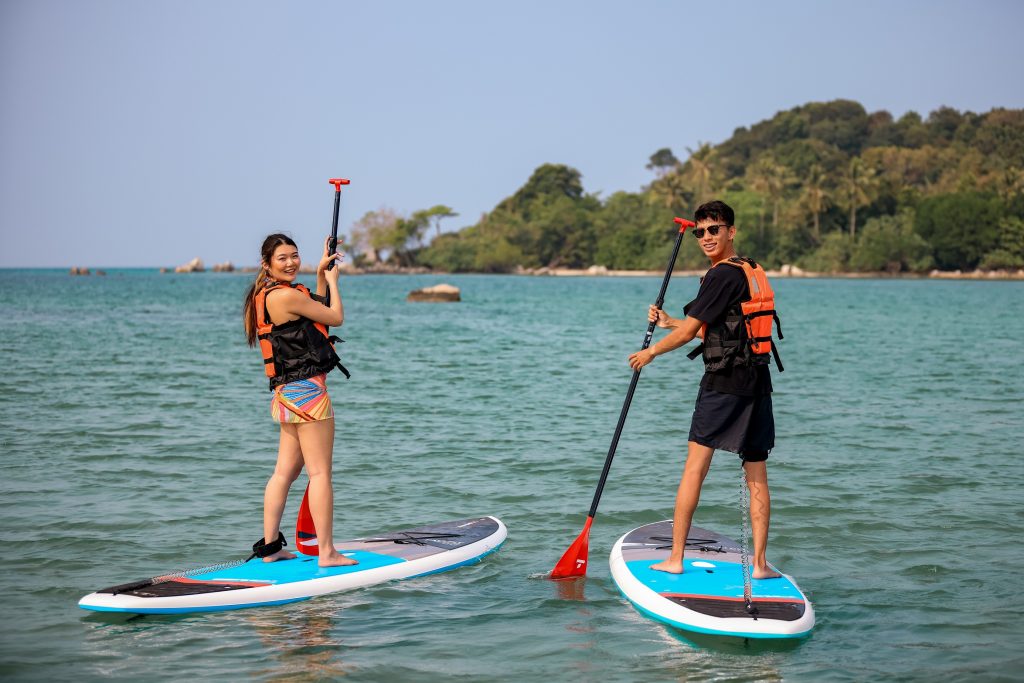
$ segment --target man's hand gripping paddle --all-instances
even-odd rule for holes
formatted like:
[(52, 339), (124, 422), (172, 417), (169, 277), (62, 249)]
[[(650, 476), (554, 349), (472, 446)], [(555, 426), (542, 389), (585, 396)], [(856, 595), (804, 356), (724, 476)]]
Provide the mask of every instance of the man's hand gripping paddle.
[[(589, 534), (617, 446), (641, 371), (637, 369), (633, 373), (630, 384), (604, 464), (602, 471), (583, 530), (557, 563), (549, 576), (552, 579), (570, 579), (585, 576), (587, 567)], [(666, 292), (686, 228), (695, 226), (693, 222), (676, 216), (673, 221), (680, 226), (656, 303), (656, 308), (662, 309)], [(650, 344), (657, 322), (651, 322), (644, 337), (642, 349), (647, 349)]]
[[(308, 501), (309, 488), (308, 484), (301, 504), (297, 520), (295, 543), (300, 553), (307, 555), (318, 556), (319, 552), (317, 536)], [(333, 178), (328, 181), (335, 187), (334, 208), (331, 235), (328, 244), (328, 254), (335, 254), (337, 247), (337, 241), (341, 191), (341, 186), (350, 184), (350, 180), (341, 178)], [(336, 266), (336, 260), (328, 264), (328, 271)]]

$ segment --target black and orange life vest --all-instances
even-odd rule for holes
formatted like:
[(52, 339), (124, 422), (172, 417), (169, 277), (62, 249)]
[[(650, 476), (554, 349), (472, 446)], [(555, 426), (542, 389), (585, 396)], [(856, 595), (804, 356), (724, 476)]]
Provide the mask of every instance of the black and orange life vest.
[(282, 287), (289, 286), (316, 300), (323, 301), (321, 297), (315, 296), (302, 284), (288, 285), (274, 282), (256, 294), (254, 301), (257, 335), (264, 361), (265, 372), (269, 379), (271, 390), (280, 385), (326, 373), (337, 367), (347, 378), (351, 375), (342, 364), (332, 344), (344, 341), (330, 334), (326, 326), (303, 317), (278, 325), (271, 322), (266, 310), (266, 297), (270, 292)]
[(741, 268), (746, 276), (750, 298), (729, 310), (723, 320), (710, 327), (706, 324), (702, 327), (703, 342), (687, 355), (693, 360), (699, 355), (703, 356), (706, 372), (713, 372), (735, 365), (749, 366), (767, 364), (771, 353), (780, 372), (784, 370), (772, 336), (772, 323), (776, 324), (779, 340), (783, 339), (780, 322), (775, 309), (774, 294), (763, 268), (749, 258), (733, 257), (719, 263)]

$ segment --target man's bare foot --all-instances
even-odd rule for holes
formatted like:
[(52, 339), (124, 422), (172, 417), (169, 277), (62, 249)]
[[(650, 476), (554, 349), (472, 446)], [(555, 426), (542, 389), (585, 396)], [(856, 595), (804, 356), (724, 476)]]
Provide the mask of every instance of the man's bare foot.
[(349, 566), (358, 564), (358, 561), (352, 559), (333, 551), (330, 555), (319, 555), (318, 563), (320, 567), (334, 567)]
[(275, 562), (273, 561), (292, 559), (296, 557), (296, 555), (286, 550), (283, 549), (271, 555), (269, 555), (263, 558), (263, 562)]
[(752, 578), (757, 579), (766, 579), (779, 578), (783, 575), (773, 569), (768, 565), (762, 568), (752, 566), (751, 573)]
[(683, 564), (682, 560), (676, 561), (670, 559), (665, 561), (651, 565), (649, 569), (676, 574), (683, 574)]

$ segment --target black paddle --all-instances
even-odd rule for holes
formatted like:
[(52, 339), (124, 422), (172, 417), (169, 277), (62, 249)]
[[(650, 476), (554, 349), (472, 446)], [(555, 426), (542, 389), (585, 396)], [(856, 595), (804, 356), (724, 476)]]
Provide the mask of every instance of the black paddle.
[[(588, 553), (589, 533), (610, 469), (627, 415), (640, 375), (641, 370), (637, 369), (633, 373), (630, 384), (592, 502), (585, 525), (581, 533), (554, 567), (549, 578), (554, 579), (565, 579), (585, 576)], [(662, 309), (665, 295), (686, 228), (695, 226), (693, 222), (677, 217), (673, 219), (680, 227), (656, 303), (656, 309)], [(649, 325), (643, 341), (642, 349), (648, 349), (657, 323), (653, 320)]]
[[(328, 254), (332, 255), (336, 252), (341, 192), (341, 185), (350, 185), (350, 180), (341, 178), (334, 178), (329, 180), (329, 183), (335, 186), (336, 194), (335, 192), (333, 219), (331, 236), (328, 245)], [(329, 270), (335, 267), (336, 261), (331, 260), (327, 268)]]
[[(296, 526), (296, 546), (299, 552), (306, 555), (318, 555), (319, 551), (316, 541), (316, 531), (309, 505), (308, 496), (309, 488), (307, 484), (298, 515)], [(335, 187), (334, 208), (331, 235), (328, 244), (328, 255), (332, 255), (336, 252), (341, 192), (341, 185), (350, 185), (350, 180), (341, 178), (333, 178), (328, 181)], [(336, 266), (336, 261), (332, 260), (327, 267), (328, 271)], [(328, 302), (330, 298), (329, 290), (326, 294)]]

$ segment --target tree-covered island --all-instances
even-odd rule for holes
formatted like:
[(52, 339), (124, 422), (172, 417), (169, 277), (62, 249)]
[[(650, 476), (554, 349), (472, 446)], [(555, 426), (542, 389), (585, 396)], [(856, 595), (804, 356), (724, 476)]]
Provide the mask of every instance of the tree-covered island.
[[(605, 198), (585, 192), (579, 171), (561, 164), (545, 164), (536, 169), (523, 186), (475, 223), (456, 232), (441, 233), (440, 222), (459, 215), (443, 204), (402, 217), (387, 208), (366, 214), (354, 227), (350, 242), (360, 265), (380, 260), (396, 266), (420, 266), (450, 272), (513, 272), (520, 268), (586, 268), (594, 264), (617, 270), (656, 270), (664, 267), (666, 249), (674, 237), (673, 215), (689, 216), (701, 202), (719, 197), (737, 209), (738, 250), (775, 269), (786, 263), (816, 272), (923, 272), (931, 270), (1024, 269), (1024, 110), (994, 109), (982, 115), (943, 107), (923, 118), (912, 111), (895, 120), (887, 111), (869, 113), (858, 102), (840, 100), (798, 106), (747, 128), (739, 128), (722, 144), (701, 144), (681, 161), (668, 147), (649, 156), (652, 181), (638, 192), (619, 191)], [(678, 268), (699, 268), (706, 264), (698, 249), (682, 250)]]

